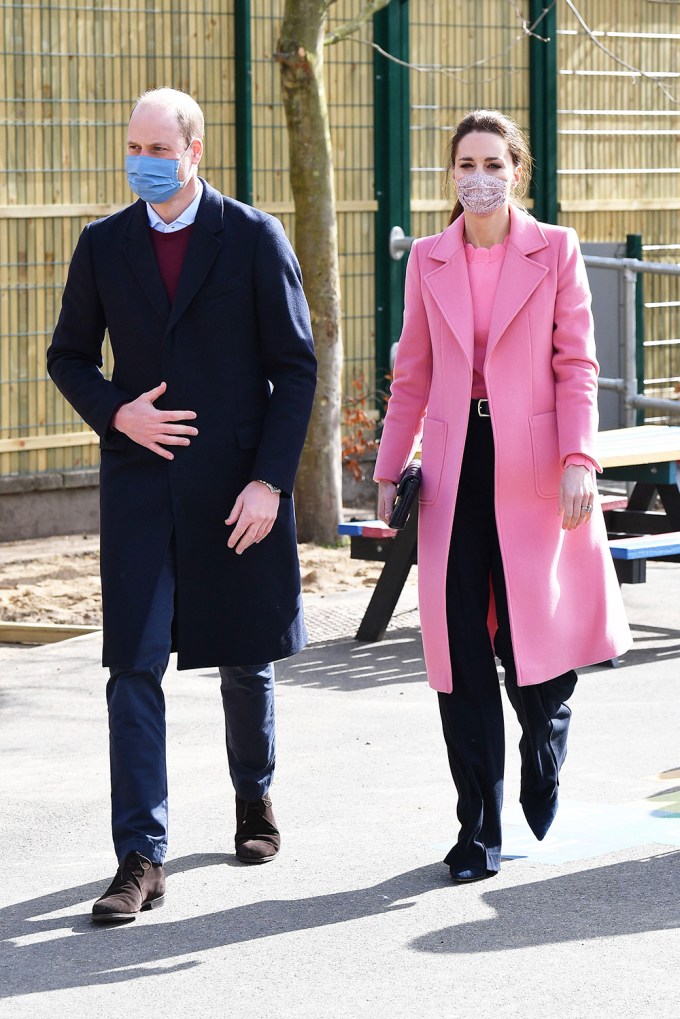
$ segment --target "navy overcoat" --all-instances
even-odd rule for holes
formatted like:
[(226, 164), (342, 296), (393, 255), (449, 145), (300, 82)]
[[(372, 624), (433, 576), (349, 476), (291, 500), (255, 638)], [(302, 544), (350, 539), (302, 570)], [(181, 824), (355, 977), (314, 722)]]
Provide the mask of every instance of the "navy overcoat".
[[(152, 592), (174, 533), (177, 559), (176, 607), (173, 628), (179, 668), (258, 664), (293, 655), (307, 642), (301, 602), (292, 490), (311, 410), (316, 374), (310, 323), (297, 260), (278, 220), (223, 196), (203, 181), (203, 192), (173, 305), (169, 303), (152, 247), (146, 205), (141, 201), (84, 229), (72, 258), (58, 322), (48, 354), (48, 371), (62, 393), (100, 437), (101, 564), (104, 620), (104, 666), (133, 663)], [(174, 460), (168, 461), (108, 427), (116, 408), (163, 382), (168, 390), (155, 406), (196, 411), (198, 434), (187, 447), (173, 447)], [(267, 538), (238, 555), (226, 546), (230, 531), (224, 522), (239, 492), (253, 479), (265, 479), (283, 490), (277, 521)], [(110, 382), (102, 373), (102, 341), (108, 327), (115, 366)]]

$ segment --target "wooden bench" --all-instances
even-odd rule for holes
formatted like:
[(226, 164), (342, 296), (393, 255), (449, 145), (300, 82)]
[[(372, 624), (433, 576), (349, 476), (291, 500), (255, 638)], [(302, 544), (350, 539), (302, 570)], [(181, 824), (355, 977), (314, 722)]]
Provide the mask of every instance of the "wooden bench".
[(633, 536), (609, 539), (609, 545), (618, 577), (620, 583), (644, 583), (646, 579), (646, 563), (648, 559), (657, 558), (665, 561), (680, 562), (680, 532), (672, 532), (664, 534)]
[[(352, 559), (381, 561), (385, 563), (355, 638), (373, 643), (382, 640), (412, 566), (417, 563), (417, 508), (411, 515), (405, 529), (399, 532), (391, 529), (381, 520), (348, 521), (338, 525), (338, 534), (350, 536), (351, 546), (350, 554)], [(619, 583), (644, 583), (646, 579), (646, 560), (653, 558), (680, 563), (680, 531), (664, 534), (633, 536), (611, 536), (609, 544)], [(618, 510), (627, 505), (625, 496), (601, 496), (600, 500), (606, 521), (608, 511)]]
[(382, 640), (412, 566), (417, 562), (417, 527), (418, 513), (416, 507), (410, 516), (405, 528), (401, 531), (394, 531), (380, 520), (352, 521), (338, 524), (338, 534), (351, 536), (351, 558), (381, 561), (385, 563), (356, 635), (357, 640), (374, 642)]

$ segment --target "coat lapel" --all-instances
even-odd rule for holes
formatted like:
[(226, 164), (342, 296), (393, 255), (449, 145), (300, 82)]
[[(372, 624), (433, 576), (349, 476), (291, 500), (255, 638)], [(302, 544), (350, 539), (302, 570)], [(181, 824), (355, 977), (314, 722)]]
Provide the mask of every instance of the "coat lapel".
[[(548, 267), (532, 259), (530, 255), (548, 246), (548, 242), (537, 221), (530, 216), (517, 211), (511, 206), (511, 229), (506, 253), (492, 312), (487, 349), (487, 357), (548, 272)], [(461, 215), (453, 224), (440, 234), (428, 253), (429, 258), (441, 264), (425, 275), (425, 281), (447, 325), (462, 348), (472, 368), (474, 352), (474, 317), (464, 245), (464, 219)]]
[(511, 205), (511, 227), (507, 249), (496, 292), (490, 323), (486, 357), (488, 358), (493, 349), (512, 321), (519, 313), (549, 271), (547, 266), (527, 256), (548, 246), (548, 242), (538, 222), (531, 217), (517, 212)]
[(170, 303), (160, 273), (149, 233), (149, 222), (145, 203), (140, 198), (132, 208), (132, 215), (124, 241), (124, 255), (150, 302), (163, 322), (167, 321), (170, 310)]
[(167, 327), (170, 331), (192, 301), (203, 283), (221, 249), (223, 228), (223, 201), (218, 192), (202, 180), (203, 192), (179, 280)]
[(438, 267), (425, 274), (424, 279), (443, 317), (454, 337), (461, 347), (471, 368), (473, 363), (474, 343), (474, 320), (472, 302), (463, 239), (464, 222), (462, 215), (438, 237), (428, 254), (429, 258), (441, 263)]

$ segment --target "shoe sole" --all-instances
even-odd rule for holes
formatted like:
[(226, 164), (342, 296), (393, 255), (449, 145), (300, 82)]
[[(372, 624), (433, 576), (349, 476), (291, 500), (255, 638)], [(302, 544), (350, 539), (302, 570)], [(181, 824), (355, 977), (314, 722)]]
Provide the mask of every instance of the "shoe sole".
[(461, 884), (465, 884), (472, 883), (490, 878), (491, 877), (495, 876), (496, 872), (488, 871), (486, 873), (472, 877), (463, 878), (451, 876), (452, 883)]
[[(92, 923), (99, 924), (112, 924), (114, 923), (133, 922), (139, 913), (119, 913), (97, 914), (93, 913), (91, 917)], [(146, 901), (140, 908), (138, 912), (142, 912), (153, 909), (160, 908), (164, 903), (165, 896), (163, 895), (153, 899)]]
[(246, 859), (236, 854), (236, 859), (240, 862), (247, 865), (257, 865), (271, 862), (277, 858), (278, 853), (273, 855), (260, 858), (259, 859), (251, 858)]

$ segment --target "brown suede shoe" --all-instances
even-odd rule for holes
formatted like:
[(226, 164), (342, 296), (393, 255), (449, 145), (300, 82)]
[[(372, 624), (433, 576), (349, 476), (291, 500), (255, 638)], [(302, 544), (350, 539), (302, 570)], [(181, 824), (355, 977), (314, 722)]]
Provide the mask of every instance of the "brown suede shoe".
[(236, 796), (236, 812), (237, 828), (235, 836), (236, 856), (242, 862), (250, 864), (266, 863), (274, 859), (280, 849), (280, 836), (273, 813), (271, 800), (266, 796), (256, 801), (245, 801)]
[(159, 907), (164, 903), (165, 883), (164, 871), (161, 864), (154, 864), (137, 852), (131, 852), (119, 867), (108, 889), (94, 904), (92, 910), (92, 923), (114, 923), (134, 921), (138, 912)]

